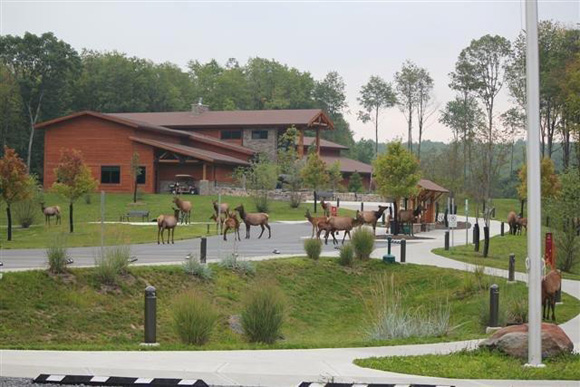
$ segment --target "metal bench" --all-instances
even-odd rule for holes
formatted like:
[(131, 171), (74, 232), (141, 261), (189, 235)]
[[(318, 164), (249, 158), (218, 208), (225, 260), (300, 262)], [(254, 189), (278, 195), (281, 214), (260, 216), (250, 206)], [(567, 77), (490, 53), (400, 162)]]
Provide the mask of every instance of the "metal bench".
[(133, 210), (128, 212), (120, 217), (120, 221), (125, 221), (123, 220), (129, 221), (131, 217), (132, 218), (136, 218), (141, 217), (142, 222), (143, 221), (147, 221), (149, 217), (150, 213), (150, 211), (146, 210)]

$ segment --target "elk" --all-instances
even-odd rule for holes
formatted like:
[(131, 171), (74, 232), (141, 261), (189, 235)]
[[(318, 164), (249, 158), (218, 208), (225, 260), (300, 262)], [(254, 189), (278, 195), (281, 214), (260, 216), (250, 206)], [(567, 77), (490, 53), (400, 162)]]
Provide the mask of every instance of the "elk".
[(413, 229), (412, 225), (421, 214), (423, 208), (419, 205), (415, 210), (401, 210), (398, 214), (399, 222), (403, 224), (408, 223), (412, 224), (411, 225), (410, 230), (411, 234)]
[(224, 222), (223, 238), (225, 242), (226, 241), (227, 241), (226, 235), (228, 231), (228, 230), (232, 229), (234, 232), (234, 240), (236, 240), (236, 236), (238, 241), (241, 241), (240, 233), (239, 231), (240, 227), (240, 223), (235, 213), (228, 213), (228, 215)]
[(517, 218), (518, 218), (515, 212), (514, 211), (510, 211), (508, 214), (507, 221), (509, 225), (510, 229), (509, 232), (511, 235), (515, 235), (517, 231), (518, 226), (517, 222)]
[(347, 234), (348, 234), (350, 239), (351, 237), (350, 231), (355, 227), (361, 226), (364, 222), (360, 211), (357, 211), (355, 218), (347, 217), (329, 217), (327, 221), (330, 229), (330, 231), (327, 230), (325, 236), (325, 244), (327, 244), (328, 236), (330, 233), (333, 238), (333, 244), (338, 244), (337, 240), (334, 233), (337, 231), (344, 231), (344, 234), (342, 242), (343, 245)]
[(517, 233), (520, 235), (522, 234), (522, 229), (525, 229), (527, 234), (527, 218), (518, 216), (516, 220), (517, 225), (516, 226)]
[(217, 214), (213, 214), (208, 218), (216, 223), (216, 231), (218, 227), (220, 224), (223, 228), (224, 222), (225, 222), (228, 215), (229, 215), (229, 211), (228, 213), (222, 213), (219, 219)]
[(241, 204), (234, 209), (240, 214), (240, 216), (246, 227), (246, 239), (250, 239), (250, 226), (260, 226), (262, 231), (258, 238), (260, 239), (264, 232), (265, 228), (267, 228), (269, 232), (269, 240), (271, 237), (271, 229), (268, 223), (269, 215), (265, 213), (246, 213), (244, 208)]
[[(560, 271), (556, 270), (552, 267), (552, 270), (542, 279), (541, 284), (542, 312), (543, 319), (549, 319), (550, 307), (552, 311), (552, 321), (555, 321), (555, 313), (556, 293), (561, 287), (561, 283), (562, 277)], [(545, 311), (547, 306), (547, 312)]]
[(383, 215), (384, 211), (390, 207), (386, 206), (383, 206), (379, 205), (377, 211), (362, 211), (361, 214), (364, 223), (362, 224), (369, 224), (373, 227), (373, 231), (376, 236), (376, 225), (378, 221)]
[(55, 215), (56, 220), (56, 224), (61, 224), (61, 211), (59, 206), (54, 206), (46, 207), (44, 206), (44, 202), (41, 202), (41, 207), (42, 211), (45, 216), (45, 225), (47, 222), (49, 226), (50, 224), (50, 218)]
[(323, 212), (325, 216), (330, 216), (330, 203), (324, 201), (324, 199), (321, 199), (320, 204), (323, 210)]
[[(326, 216), (320, 217), (312, 217), (309, 211), (309, 209), (307, 209), (305, 216), (307, 219), (312, 225), (312, 233), (311, 238), (313, 238), (315, 233), (318, 228), (318, 224), (321, 222), (325, 222), (328, 218)], [(319, 237), (319, 232), (318, 234), (318, 239)]]
[(179, 214), (181, 210), (178, 208), (173, 208), (175, 214), (171, 215), (159, 215), (157, 219), (158, 231), (158, 245), (159, 243), (159, 237), (161, 234), (161, 240), (163, 244), (165, 244), (163, 236), (165, 230), (167, 230), (167, 235), (168, 243), (169, 245), (169, 239), (171, 236), (171, 243), (174, 244), (174, 235), (175, 229), (178, 223)]
[(185, 201), (176, 196), (176, 197), (173, 198), (173, 203), (177, 206), (179, 210), (181, 215), (180, 220), (181, 220), (181, 224), (185, 223), (188, 224), (190, 223), (190, 217), (192, 206), (191, 202), (187, 201)]
[(215, 213), (217, 215), (218, 213), (223, 214), (228, 214), (229, 212), (229, 207), (228, 203), (222, 203), (218, 205), (218, 201), (214, 200), (212, 202)]

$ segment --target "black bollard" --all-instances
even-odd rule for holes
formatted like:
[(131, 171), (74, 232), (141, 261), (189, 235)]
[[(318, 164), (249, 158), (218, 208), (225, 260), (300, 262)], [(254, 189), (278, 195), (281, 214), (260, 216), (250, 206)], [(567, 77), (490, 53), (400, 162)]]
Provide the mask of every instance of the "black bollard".
[(504, 236), (504, 222), (501, 222), (501, 226), (500, 231), (501, 236)]
[(477, 252), (479, 251), (480, 237), (480, 229), (478, 224), (475, 224), (474, 227), (473, 237), (474, 247), (474, 251)]
[(489, 250), (489, 245), (490, 241), (489, 236), (489, 227), (485, 226), (484, 227), (484, 243), (483, 256), (486, 257), (488, 256)]
[(210, 225), (208, 222), (207, 227), (206, 235), (209, 235), (210, 231)]
[(314, 213), (318, 212), (317, 211), (317, 195), (316, 191), (313, 192), (314, 204)]
[(145, 310), (144, 315), (145, 319), (144, 328), (144, 344), (156, 344), (156, 291), (155, 287), (151, 286), (147, 286), (145, 290)]
[(206, 263), (207, 257), (207, 239), (206, 237), (202, 237), (201, 239), (200, 248), (200, 263)]
[(337, 198), (337, 208), (340, 208), (340, 198)]
[(361, 212), (364, 211), (364, 202), (361, 201), (361, 209), (360, 210)]
[(388, 246), (388, 255), (391, 255), (391, 248), (392, 238), (391, 236), (387, 236)]
[(497, 284), (493, 284), (490, 288), (490, 314), (489, 327), (499, 327), (499, 287)]
[(509, 256), (509, 268), (508, 281), (510, 282), (514, 282), (515, 280), (515, 254), (513, 253), (512, 252)]
[(449, 250), (449, 231), (445, 231), (445, 240), (444, 242), (445, 250)]
[(406, 241), (403, 237), (400, 242), (401, 249), (400, 254), (401, 254), (400, 261), (401, 263), (405, 263), (406, 261)]

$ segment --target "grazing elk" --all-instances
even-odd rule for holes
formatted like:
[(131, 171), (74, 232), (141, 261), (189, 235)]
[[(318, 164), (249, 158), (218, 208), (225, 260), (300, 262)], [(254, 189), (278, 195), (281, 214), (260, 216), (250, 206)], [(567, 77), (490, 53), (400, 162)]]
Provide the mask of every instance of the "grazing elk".
[(223, 203), (219, 204), (218, 205), (218, 201), (214, 200), (212, 202), (215, 214), (228, 214), (229, 212), (229, 207), (228, 203), (221, 202)]
[(325, 244), (327, 244), (329, 234), (331, 234), (333, 238), (333, 244), (339, 244), (335, 236), (335, 231), (344, 231), (344, 234), (342, 242), (343, 245), (347, 234), (348, 234), (350, 239), (351, 237), (350, 231), (354, 228), (362, 225), (364, 221), (360, 212), (358, 210), (355, 218), (347, 217), (329, 217), (327, 221), (330, 229), (326, 231), (325, 238)]
[(167, 234), (168, 244), (171, 236), (171, 243), (175, 244), (174, 243), (174, 235), (175, 229), (178, 223), (179, 214), (181, 210), (178, 208), (174, 208), (174, 215), (159, 215), (157, 219), (158, 231), (158, 245), (159, 243), (159, 237), (161, 234), (161, 243), (165, 244), (163, 236), (165, 230), (167, 230)]
[(371, 225), (373, 229), (373, 232), (376, 236), (376, 225), (378, 221), (383, 215), (384, 211), (390, 207), (386, 206), (383, 206), (379, 205), (377, 211), (362, 211), (361, 214), (364, 223), (362, 224), (367, 224)]
[(525, 230), (527, 234), (527, 218), (524, 217), (518, 216), (516, 222), (517, 224), (516, 229), (517, 227), (517, 232), (520, 236), (522, 233), (522, 229), (526, 229)]
[(561, 287), (561, 283), (562, 277), (560, 271), (556, 270), (552, 266), (552, 270), (542, 279), (541, 284), (542, 310), (543, 310), (542, 315), (544, 319), (549, 319), (550, 307), (552, 310), (552, 321), (555, 321), (555, 313), (556, 293)]
[(321, 199), (320, 203), (321, 207), (323, 210), (324, 215), (328, 217), (329, 215), (330, 217), (330, 203), (324, 201), (324, 199)]
[(508, 214), (507, 221), (510, 227), (509, 232), (512, 235), (516, 235), (518, 227), (518, 225), (517, 221), (518, 217), (514, 211), (510, 211)]
[(50, 224), (50, 218), (54, 215), (56, 220), (55, 224), (61, 224), (61, 211), (59, 206), (54, 206), (46, 207), (44, 206), (44, 202), (41, 202), (41, 207), (42, 211), (45, 216), (45, 225), (47, 222), (49, 226)]
[(192, 205), (190, 201), (185, 201), (181, 199), (178, 197), (174, 197), (173, 202), (175, 204), (176, 204), (180, 212), (181, 217), (180, 215), (181, 224), (185, 223), (188, 224), (190, 223), (190, 218), (192, 207)]
[(228, 231), (228, 230), (232, 229), (234, 233), (234, 240), (236, 240), (236, 236), (238, 241), (241, 241), (240, 233), (239, 231), (240, 227), (240, 223), (235, 212), (231, 213), (228, 213), (227, 217), (224, 222), (223, 237), (224, 241), (227, 241), (226, 235)]
[[(318, 228), (318, 224), (321, 222), (325, 222), (327, 221), (327, 217), (326, 216), (318, 217), (312, 217), (308, 208), (305, 215), (305, 217), (312, 225), (312, 233), (311, 238), (313, 238)], [(319, 232), (318, 234), (318, 239), (319, 237)]]
[(239, 214), (246, 227), (246, 239), (250, 239), (250, 226), (260, 226), (262, 230), (258, 238), (259, 240), (264, 232), (265, 228), (267, 228), (269, 232), (268, 238), (271, 239), (271, 229), (268, 223), (269, 215), (265, 213), (246, 213), (244, 208), (241, 204), (235, 209)]

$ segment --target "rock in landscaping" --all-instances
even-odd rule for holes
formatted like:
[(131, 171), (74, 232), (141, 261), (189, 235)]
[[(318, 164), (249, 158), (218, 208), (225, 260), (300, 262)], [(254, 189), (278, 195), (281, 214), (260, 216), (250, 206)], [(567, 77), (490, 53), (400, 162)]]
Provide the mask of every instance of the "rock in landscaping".
[(239, 315), (230, 315), (228, 319), (229, 326), (231, 330), (235, 333), (240, 334), (244, 334), (244, 331), (241, 322), (241, 316)]
[[(509, 326), (498, 331), (489, 338), (480, 343), (480, 347), (484, 347), (490, 349), (496, 349), (511, 356), (525, 359), (528, 355), (528, 324), (517, 325)], [(566, 334), (558, 325), (547, 323), (542, 323), (541, 331), (542, 345), (542, 359), (549, 358), (565, 352), (569, 353), (573, 351), (574, 346), (571, 340)]]

